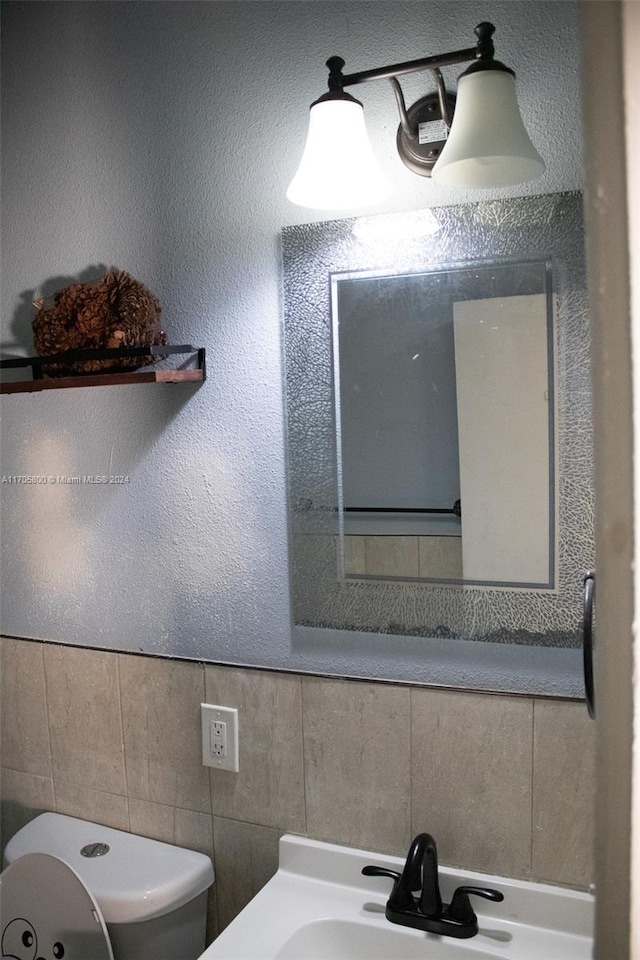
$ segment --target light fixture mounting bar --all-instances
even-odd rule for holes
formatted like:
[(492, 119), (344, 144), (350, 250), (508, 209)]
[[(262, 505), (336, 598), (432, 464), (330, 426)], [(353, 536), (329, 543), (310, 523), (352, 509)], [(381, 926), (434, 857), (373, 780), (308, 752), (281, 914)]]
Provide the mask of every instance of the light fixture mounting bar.
[(425, 70), (438, 70), (443, 67), (476, 60), (488, 61), (493, 59), (494, 53), (494, 46), (492, 38), (495, 31), (494, 25), (484, 20), (473, 29), (478, 40), (475, 46), (447, 53), (441, 54), (345, 75), (340, 78), (341, 85), (345, 86), (357, 84), (379, 79), (390, 79), (410, 73)]
[(378, 79), (388, 79), (414, 72), (437, 69), (442, 67), (475, 60), (482, 55), (478, 46), (452, 52), (419, 59), (345, 75), (342, 78), (342, 85), (347, 86), (366, 82)]

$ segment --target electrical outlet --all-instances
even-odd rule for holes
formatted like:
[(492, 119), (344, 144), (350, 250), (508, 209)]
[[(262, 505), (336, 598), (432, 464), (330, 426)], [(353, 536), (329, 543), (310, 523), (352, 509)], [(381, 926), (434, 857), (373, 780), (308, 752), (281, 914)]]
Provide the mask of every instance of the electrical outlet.
[(202, 760), (203, 765), (234, 772), (239, 772), (238, 727), (238, 709), (202, 703), (201, 708)]
[(225, 758), (227, 755), (227, 726), (226, 722), (214, 720), (210, 722), (209, 728), (210, 740), (210, 749), (211, 755), (217, 758)]

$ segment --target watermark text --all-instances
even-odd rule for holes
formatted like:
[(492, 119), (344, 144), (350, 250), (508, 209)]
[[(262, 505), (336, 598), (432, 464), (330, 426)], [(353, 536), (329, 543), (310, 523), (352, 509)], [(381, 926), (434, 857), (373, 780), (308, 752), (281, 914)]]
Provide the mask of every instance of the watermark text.
[(129, 475), (22, 475), (4, 474), (0, 479), (1, 485), (96, 485), (127, 484), (131, 481)]

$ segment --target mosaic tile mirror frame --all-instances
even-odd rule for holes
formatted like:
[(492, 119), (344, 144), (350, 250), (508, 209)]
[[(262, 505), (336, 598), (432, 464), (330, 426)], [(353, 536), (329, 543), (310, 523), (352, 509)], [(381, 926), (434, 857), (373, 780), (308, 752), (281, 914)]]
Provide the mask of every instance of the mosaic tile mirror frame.
[[(380, 215), (383, 240), (365, 244), (353, 234), (358, 220), (341, 220), (285, 228), (282, 234), (291, 570), (294, 620), (297, 625), (379, 633), (565, 647), (581, 645), (582, 576), (594, 564), (594, 513), (589, 319), (585, 276), (582, 195), (574, 192), (435, 208), (438, 232), (394, 242), (391, 229), (404, 215)], [(391, 275), (457, 267), (525, 264), (534, 261), (546, 264), (555, 303), (555, 425), (552, 585), (542, 590), (503, 585), (489, 586), (457, 580), (428, 582), (413, 578), (369, 579), (345, 575), (340, 452), (337, 433), (331, 279), (334, 275), (362, 271)]]

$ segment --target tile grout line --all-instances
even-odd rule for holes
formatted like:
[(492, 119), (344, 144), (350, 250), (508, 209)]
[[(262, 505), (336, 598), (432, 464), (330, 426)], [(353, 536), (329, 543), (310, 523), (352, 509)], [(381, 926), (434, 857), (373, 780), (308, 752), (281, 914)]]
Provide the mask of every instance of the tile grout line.
[[(51, 780), (55, 784), (53, 752), (51, 734), (51, 726), (49, 704), (49, 689), (46, 664), (44, 643), (39, 643), (42, 666), (44, 694), (45, 707), (46, 729), (47, 739), (49, 751), (49, 759)], [(57, 799), (54, 785), (54, 810), (57, 809)]]
[(531, 794), (530, 807), (531, 823), (530, 838), (529, 865), (530, 875), (533, 880), (534, 874), (534, 838), (535, 824), (534, 820), (535, 804), (534, 800), (535, 792), (535, 738), (536, 716), (536, 704), (535, 700), (531, 700), (532, 707), (531, 718)]
[(302, 793), (304, 820), (304, 829), (305, 835), (309, 835), (308, 822), (307, 797), (307, 772), (306, 757), (305, 734), (305, 710), (304, 706), (305, 698), (305, 678), (299, 675), (298, 679), (300, 691), (300, 721), (301, 743), (302, 777)]
[[(221, 930), (220, 917), (220, 902), (221, 898), (218, 893), (220, 889), (221, 879), (217, 863), (216, 827), (215, 822), (216, 817), (214, 805), (213, 774), (212, 768), (208, 768), (207, 773), (209, 788), (209, 798), (211, 830), (211, 856), (214, 872), (214, 892), (212, 898), (214, 916), (211, 925), (215, 930), (217, 938)], [(201, 666), (202, 672), (202, 685), (201, 690), (203, 703), (209, 703), (207, 687), (207, 664), (202, 662)]]
[(412, 836), (414, 828), (413, 801), (414, 795), (413, 790), (414, 774), (413, 767), (414, 745), (413, 730), (414, 732), (414, 691), (410, 687), (409, 692), (409, 781), (408, 785), (409, 789), (409, 835)]
[(126, 810), (127, 830), (131, 833), (131, 821), (129, 799), (129, 788), (126, 755), (126, 748), (124, 730), (124, 713), (122, 701), (121, 666), (121, 653), (116, 654), (116, 678), (118, 689), (118, 706), (120, 725), (120, 734), (121, 750), (124, 780)]
[[(209, 798), (210, 815), (212, 820), (212, 834), (213, 832), (213, 822), (216, 815), (214, 801), (214, 778), (213, 776), (214, 768), (207, 766), (206, 771), (209, 788), (208, 790)], [(201, 686), (202, 698), (201, 703), (212, 703), (208, 695), (207, 684), (207, 664), (203, 662), (201, 665), (202, 671), (202, 688)]]

